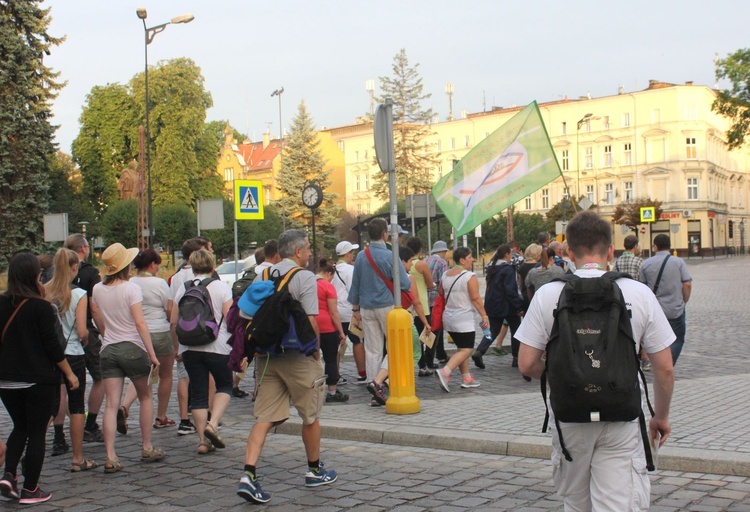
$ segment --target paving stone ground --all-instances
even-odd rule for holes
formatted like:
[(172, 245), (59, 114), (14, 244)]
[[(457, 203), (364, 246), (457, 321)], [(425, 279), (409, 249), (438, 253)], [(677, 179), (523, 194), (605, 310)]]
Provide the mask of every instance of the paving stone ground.
[[(552, 487), (550, 463), (544, 458), (477, 453), (477, 442), (507, 438), (536, 439), (538, 446), (548, 446), (549, 439), (539, 433), (544, 412), (537, 382), (525, 383), (510, 365), (510, 357), (486, 357), (487, 369), (474, 371), (483, 386), (472, 390), (455, 389), (449, 394), (440, 391), (434, 378), (415, 378), (422, 411), (408, 416), (388, 415), (383, 408), (369, 408), (369, 396), (363, 386), (349, 385), (340, 388), (351, 396), (349, 403), (325, 406), (322, 424), (329, 429), (324, 440), (322, 460), (341, 474), (338, 483), (319, 489), (304, 489), (304, 452), (298, 435), (270, 434), (259, 467), (264, 489), (273, 495), (270, 505), (252, 506), (236, 497), (236, 485), (242, 468), (245, 440), (253, 422), (251, 400), (233, 398), (223, 421), (222, 433), (228, 449), (205, 456), (196, 455), (197, 436), (177, 436), (174, 428), (154, 431), (154, 444), (169, 451), (164, 463), (140, 464), (136, 404), (130, 415), (131, 434), (117, 437), (117, 451), (126, 468), (120, 474), (104, 475), (101, 468), (88, 473), (70, 474), (68, 455), (47, 458), (41, 480), (43, 488), (53, 492), (53, 500), (34, 510), (195, 510), (208, 511), (239, 507), (285, 511), (373, 511), (560, 510), (561, 504)], [(688, 310), (687, 343), (676, 369), (676, 383), (672, 411), (673, 435), (662, 453), (694, 453), (699, 458), (678, 470), (659, 470), (652, 475), (652, 511), (750, 511), (750, 478), (731, 474), (750, 466), (750, 420), (746, 399), (750, 375), (748, 364), (750, 321), (747, 308), (750, 297), (750, 256), (725, 259), (690, 260), (687, 264), (696, 282)], [(86, 456), (104, 462), (104, 447), (99, 444), (86, 444)], [(388, 444), (386, 434), (409, 435), (407, 446)], [(6, 412), (0, 407), (0, 432), (6, 437), (11, 425)], [(351, 377), (355, 375), (352, 359), (346, 356), (342, 373)], [(438, 437), (454, 441), (454, 450), (437, 449)], [(358, 435), (381, 433), (377, 443), (355, 440)], [(722, 460), (721, 471), (695, 469)], [(0, 510), (14, 510), (20, 506), (0, 499)], [(250, 377), (241, 385), (248, 390), (253, 389)], [(170, 408), (170, 417), (177, 417), (175, 405)], [(732, 460), (736, 460), (738, 471), (733, 471)]]

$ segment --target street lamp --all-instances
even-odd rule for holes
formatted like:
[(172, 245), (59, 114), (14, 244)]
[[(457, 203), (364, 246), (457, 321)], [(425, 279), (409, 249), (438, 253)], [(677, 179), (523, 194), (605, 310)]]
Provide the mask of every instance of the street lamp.
[(142, 7), (138, 7), (136, 11), (138, 18), (142, 20), (144, 31), (144, 48), (145, 66), (144, 70), (145, 92), (145, 136), (146, 154), (145, 163), (147, 179), (148, 224), (148, 247), (153, 247), (153, 214), (152, 191), (152, 182), (150, 168), (150, 145), (149, 114), (150, 106), (148, 80), (148, 46), (153, 40), (155, 35), (163, 31), (170, 24), (179, 24), (191, 22), (195, 17), (191, 14), (186, 14), (173, 18), (168, 22), (148, 28), (146, 24), (147, 14), (146, 8)]
[[(282, 115), (282, 95), (284, 92), (284, 88), (283, 85), (280, 89), (276, 89), (271, 93), (271, 97), (275, 97), (278, 96), (279, 104), (279, 168), (281, 172), (283, 162), (283, 138)], [(282, 205), (282, 218), (283, 230), (286, 231), (286, 214), (285, 209)]]
[(576, 141), (577, 163), (577, 200), (581, 198), (580, 189), (580, 159), (579, 136), (580, 129), (582, 125), (589, 121), (593, 115), (592, 113), (587, 113), (577, 122)]

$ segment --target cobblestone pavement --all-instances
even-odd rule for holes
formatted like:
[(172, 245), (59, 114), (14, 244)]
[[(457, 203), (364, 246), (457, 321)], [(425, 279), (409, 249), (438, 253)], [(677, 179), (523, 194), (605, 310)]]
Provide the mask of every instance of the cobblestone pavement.
[[(421, 511), (484, 510), (557, 510), (561, 506), (551, 487), (551, 468), (546, 459), (550, 438), (540, 433), (544, 409), (537, 382), (525, 383), (510, 365), (510, 356), (485, 356), (487, 370), (473, 370), (483, 386), (467, 391), (455, 385), (452, 394), (442, 393), (434, 377), (415, 378), (422, 411), (413, 415), (388, 415), (383, 408), (371, 408), (366, 388), (352, 384), (340, 388), (351, 397), (348, 403), (327, 405), (323, 412), (323, 460), (341, 474), (339, 482), (316, 490), (303, 488), (304, 454), (299, 436), (282, 434), (299, 428), (299, 420), (293, 416), (280, 432), (269, 436), (259, 469), (265, 489), (274, 495), (270, 505), (254, 509), (293, 510)], [(747, 369), (750, 322), (747, 306), (750, 295), (750, 257), (688, 261), (694, 280), (693, 296), (688, 306), (687, 342), (676, 369), (676, 383), (671, 418), (674, 433), (660, 454), (661, 469), (652, 475), (652, 510), (750, 511), (750, 414), (745, 404), (750, 375)], [(104, 475), (101, 468), (89, 473), (69, 474), (69, 454), (46, 459), (40, 484), (55, 495), (52, 501), (34, 510), (74, 509), (79, 510), (213, 510), (247, 505), (234, 494), (242, 465), (246, 437), (252, 425), (252, 401), (233, 398), (223, 421), (222, 433), (228, 449), (205, 456), (196, 455), (197, 436), (177, 436), (174, 428), (153, 431), (154, 444), (170, 453), (164, 463), (140, 464), (136, 404), (130, 415), (131, 434), (117, 437), (117, 451), (126, 468), (116, 475)], [(104, 463), (104, 448), (101, 444), (86, 444), (86, 456)], [(0, 408), (0, 432), (6, 437), (11, 425), (4, 409)], [(355, 377), (354, 364), (348, 354), (341, 369), (344, 376)], [(249, 377), (241, 386), (250, 391), (253, 383)], [(2, 510), (18, 507), (0, 500)], [(177, 418), (175, 400), (168, 415)]]

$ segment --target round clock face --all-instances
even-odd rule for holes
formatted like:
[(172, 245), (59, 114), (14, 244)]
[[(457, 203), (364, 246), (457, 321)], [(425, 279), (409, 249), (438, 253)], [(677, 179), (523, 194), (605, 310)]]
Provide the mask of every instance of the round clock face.
[(317, 184), (311, 183), (313, 184), (309, 184), (303, 189), (302, 196), (303, 203), (310, 208), (316, 208), (321, 205), (323, 200), (323, 196), (321, 188)]

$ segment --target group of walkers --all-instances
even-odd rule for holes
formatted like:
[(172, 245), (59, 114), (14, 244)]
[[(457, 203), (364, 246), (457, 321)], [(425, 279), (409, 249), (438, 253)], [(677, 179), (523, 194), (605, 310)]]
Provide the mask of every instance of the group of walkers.
[[(386, 317), (393, 307), (393, 276), (398, 272), (401, 291), (409, 294), (414, 362), (420, 378), (437, 374), (436, 384), (450, 394), (452, 373), (458, 369), (461, 388), (476, 388), (481, 384), (471, 371), (469, 361), (482, 370), (487, 352), (506, 355), (501, 343), (510, 329), (512, 367), (520, 367), (524, 380), (540, 376), (537, 360), (521, 352), (521, 341), (531, 340), (524, 318), (540, 289), (562, 275), (576, 271), (576, 260), (565, 244), (550, 240), (545, 232), (523, 252), (517, 242), (499, 245), (486, 268), (486, 292), (482, 298), (470, 248), (455, 248), (450, 267), (446, 242), (437, 240), (426, 256), (420, 238), (412, 237), (395, 249), (388, 242), (389, 227), (383, 219), (374, 219), (368, 224), (369, 246), (364, 249), (345, 240), (336, 245), (336, 263), (326, 258), (316, 262), (317, 273), (310, 272), (310, 241), (302, 230), (288, 230), (255, 252), (255, 263), (233, 287), (217, 279), (210, 240), (200, 237), (186, 241), (181, 250), (186, 262), (168, 281), (156, 276), (162, 262), (157, 251), (129, 249), (116, 242), (103, 250), (101, 276), (87, 261), (90, 249), (84, 235), (72, 235), (53, 258), (54, 271), (43, 271), (36, 255), (23, 251), (10, 260), (7, 291), (0, 296), (0, 396), (13, 422), (0, 487), (3, 496), (31, 504), (51, 498), (38, 485), (45, 453), (45, 433), (54, 417), (53, 456), (69, 451), (63, 428), (65, 416), (69, 414), (73, 472), (93, 470), (101, 465), (84, 457), (83, 441), (103, 441), (106, 451), (103, 472), (112, 474), (124, 469), (115, 449), (116, 432), (127, 434), (131, 405), (138, 399), (142, 462), (160, 462), (167, 454), (152, 444), (152, 429), (176, 427), (179, 434), (198, 433), (197, 454), (204, 455), (226, 446), (218, 431), (232, 395), (238, 396), (238, 378), (229, 367), (236, 332), (234, 319), (251, 283), (282, 278), (292, 271), (287, 287), (289, 296), (301, 305), (320, 348), (308, 354), (291, 350), (275, 354), (244, 354), (243, 371), (254, 358), (254, 425), (248, 437), (238, 496), (260, 504), (271, 500), (257, 479), (257, 469), (267, 432), (289, 418), (290, 402), (300, 414), (307, 462), (304, 485), (311, 487), (333, 483), (338, 475), (320, 461), (320, 413), (324, 403), (345, 402), (350, 398), (339, 389), (350, 380), (340, 374), (340, 361), (350, 341), (357, 373), (350, 381), (367, 386), (373, 407), (385, 405), (388, 393), (388, 362), (386, 352)], [(689, 297), (691, 279), (676, 257), (669, 268), (665, 257), (656, 277), (655, 262), (639, 266), (637, 276), (678, 314), (669, 323), (684, 336), (684, 303)], [(213, 337), (209, 343), (194, 345), (180, 338), (185, 329), (178, 304), (195, 289), (204, 289), (213, 315)], [(633, 272), (633, 245), (630, 236), (614, 269)], [(176, 362), (179, 424), (167, 416)], [(23, 455), (24, 486), (19, 493), (17, 471)], [(678, 289), (685, 294), (681, 307), (670, 304)], [(439, 330), (431, 313), (438, 302), (441, 307)], [(95, 423), (104, 398), (106, 402), (101, 429)], [(158, 380), (156, 414), (152, 401), (152, 384)], [(86, 405), (86, 369), (93, 382)], [(397, 250), (401, 264), (393, 268), (393, 250)], [(445, 349), (451, 342), (456, 347), (452, 355)], [(680, 351), (672, 348), (675, 363)]]

